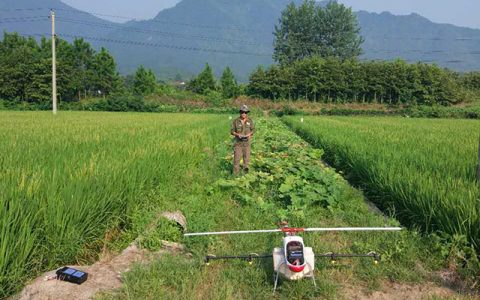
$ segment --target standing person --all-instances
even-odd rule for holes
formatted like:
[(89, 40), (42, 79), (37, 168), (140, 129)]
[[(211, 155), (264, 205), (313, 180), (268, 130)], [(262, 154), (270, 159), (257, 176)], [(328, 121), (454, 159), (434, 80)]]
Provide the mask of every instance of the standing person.
[(240, 168), (240, 159), (243, 158), (243, 169), (246, 174), (248, 171), (250, 156), (250, 142), (255, 130), (254, 124), (252, 119), (248, 117), (249, 110), (246, 105), (242, 105), (240, 109), (240, 116), (232, 121), (231, 133), (234, 137), (234, 161), (233, 174), (238, 175)]

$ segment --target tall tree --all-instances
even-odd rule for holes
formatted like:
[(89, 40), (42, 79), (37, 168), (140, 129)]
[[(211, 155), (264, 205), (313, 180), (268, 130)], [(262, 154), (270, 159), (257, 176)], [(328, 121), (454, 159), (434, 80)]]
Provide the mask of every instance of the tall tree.
[(79, 101), (82, 97), (86, 98), (88, 93), (91, 93), (90, 89), (94, 75), (91, 71), (95, 52), (89, 43), (86, 42), (82, 39), (75, 39), (73, 43), (74, 63), (75, 68), (76, 72), (76, 92)]
[(0, 98), (18, 101), (34, 101), (28, 93), (29, 87), (33, 81), (34, 71), (32, 67), (39, 57), (39, 49), (36, 41), (32, 38), (26, 38), (21, 36), (16, 33), (10, 34), (4, 32), (4, 38), (0, 45)]
[(283, 11), (278, 25), (276, 25), (274, 35), (275, 37), (273, 58), (282, 64), (287, 64), (310, 56), (335, 57), (343, 60), (357, 57), (362, 53), (361, 46), (363, 39), (359, 34), (360, 28), (357, 20), (351, 9), (334, 1), (329, 2), (325, 8), (319, 5), (313, 0), (305, 0), (302, 4), (297, 7), (293, 2)]
[(249, 79), (249, 83), (247, 87), (247, 94), (254, 97), (263, 97), (267, 98), (269, 96), (265, 95), (264, 89), (267, 81), (265, 71), (263, 67), (259, 66), (250, 74)]
[(155, 75), (152, 70), (147, 70), (142, 66), (140, 66), (136, 71), (133, 83), (133, 90), (135, 94), (140, 95), (146, 95), (151, 94), (156, 91), (155, 90), (157, 85), (157, 81)]
[(117, 90), (121, 84), (121, 80), (119, 75), (116, 69), (116, 64), (112, 56), (106, 49), (102, 47), (100, 52), (95, 55), (93, 62), (93, 70), (94, 88), (103, 95), (105, 96), (109, 95)]
[(228, 98), (232, 98), (238, 96), (239, 92), (239, 90), (237, 82), (232, 71), (229, 67), (226, 67), (221, 77), (220, 81), (222, 92), (223, 97)]
[(207, 92), (211, 90), (215, 90), (216, 86), (216, 80), (212, 69), (209, 65), (208, 62), (203, 70), (197, 77), (190, 81), (188, 85), (188, 89), (196, 93), (202, 94), (206, 94)]

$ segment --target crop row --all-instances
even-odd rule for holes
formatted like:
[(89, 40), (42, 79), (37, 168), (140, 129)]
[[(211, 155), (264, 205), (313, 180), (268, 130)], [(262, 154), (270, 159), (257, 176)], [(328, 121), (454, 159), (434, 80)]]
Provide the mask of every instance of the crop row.
[(478, 137), (480, 122), (471, 120), (437, 120), (390, 118), (334, 117), (306, 117), (302, 123), (299, 117), (288, 117), (284, 119), (287, 124), (312, 144), (325, 150), (325, 160), (335, 167), (346, 172), (351, 180), (363, 187), (371, 198), (379, 205), (386, 209), (391, 209), (400, 220), (408, 224), (421, 228), (426, 231), (445, 233), (456, 239), (463, 236), (476, 248), (480, 247), (480, 194), (475, 178)]
[[(321, 162), (323, 151), (312, 148), (277, 119), (259, 119), (256, 126), (260, 128), (256, 134), (252, 152), (252, 171), (240, 177), (232, 179), (221, 179), (217, 181), (217, 185), (223, 188), (232, 190), (234, 198), (243, 204), (252, 205), (264, 210), (275, 209), (278, 221), (291, 220), (304, 221), (307, 211), (314, 206), (328, 208), (339, 201), (340, 195), (339, 181), (340, 176)], [(229, 162), (233, 159), (229, 156), (225, 159)]]

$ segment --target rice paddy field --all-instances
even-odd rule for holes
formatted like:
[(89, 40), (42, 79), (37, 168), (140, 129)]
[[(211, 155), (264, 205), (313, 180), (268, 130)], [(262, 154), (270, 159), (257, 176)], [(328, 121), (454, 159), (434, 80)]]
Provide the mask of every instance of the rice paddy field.
[[(276, 293), (272, 295), (273, 281), (272, 259), (255, 260), (252, 265), (243, 260), (213, 261), (209, 266), (202, 263), (205, 255), (267, 254), (281, 245), (281, 235), (275, 234), (193, 237), (179, 238), (180, 242), (186, 246), (192, 256), (170, 255), (148, 266), (136, 266), (123, 277), (124, 288), (101, 295), (98, 299), (151, 299), (158, 295), (165, 299), (350, 299), (354, 297), (366, 297), (373, 291), (383, 289), (385, 282), (392, 282), (409, 286), (418, 286), (432, 278), (432, 274), (442, 266), (437, 244), (413, 231), (404, 230), (396, 233), (343, 233), (303, 234), (307, 246), (313, 247), (316, 254), (332, 252), (339, 253), (367, 253), (374, 250), (382, 254), (382, 262), (376, 266), (371, 259), (344, 259), (332, 264), (329, 259), (317, 257), (315, 261), (317, 287), (308, 279), (290, 282), (282, 280)], [(289, 220), (290, 227), (395, 226), (400, 225), (395, 219), (373, 212), (365, 202), (362, 194), (353, 188), (335, 170), (321, 163), (322, 151), (312, 147), (291, 131), (277, 118), (255, 118), (257, 131), (252, 146), (252, 159), (250, 173), (237, 177), (231, 177), (231, 139), (227, 139), (217, 147), (215, 158), (211, 160), (210, 180), (204, 180), (204, 189), (198, 189), (193, 200), (196, 205), (185, 202), (182, 208), (189, 222), (188, 232), (260, 229), (276, 228), (279, 220)], [(417, 295), (421, 298), (437, 295), (428, 293), (428, 288), (421, 287), (425, 292)]]
[(104, 236), (110, 228), (128, 228), (131, 223), (129, 218), (141, 206), (146, 206), (153, 190), (156, 201), (173, 209), (178, 199), (191, 192), (189, 187), (202, 168), (207, 149), (223, 141), (228, 133), (223, 129), (228, 126), (228, 118), (212, 115), (101, 113), (61, 113), (55, 117), (46, 112), (0, 112), (0, 299), (17, 291), (25, 281), (45, 270), (56, 268), (65, 263), (93, 261), (102, 245)]
[[(236, 178), (231, 175), (232, 148), (228, 115), (60, 112), (56, 117), (47, 112), (0, 112), (0, 298), (14, 295), (29, 281), (45, 271), (71, 264), (90, 264), (100, 258), (103, 251), (120, 252), (141, 234), (140, 247), (154, 252), (162, 247), (161, 239), (184, 243), (187, 254), (169, 254), (149, 265), (137, 265), (122, 276), (123, 288), (97, 295), (98, 299), (193, 299), (348, 298), (359, 293), (366, 295), (389, 284), (419, 285), (437, 280), (431, 275), (445, 267), (445, 246), (428, 235), (419, 234), (415, 228), (395, 233), (333, 233), (304, 235), (307, 245), (314, 247), (316, 253), (364, 253), (376, 251), (382, 254), (382, 264), (376, 265), (369, 259), (347, 259), (332, 266), (328, 260), (316, 259), (317, 287), (309, 280), (281, 283), (276, 295), (272, 295), (272, 261), (256, 261), (250, 266), (245, 261), (215, 262), (207, 267), (202, 263), (205, 254), (230, 255), (270, 252), (282, 242), (279, 235), (267, 235), (185, 238), (175, 225), (157, 220), (160, 212), (179, 210), (186, 216), (188, 232), (276, 228), (280, 220), (288, 220), (293, 227), (378, 226), (399, 226), (399, 220), (371, 209), (361, 192), (351, 186), (341, 173), (323, 163), (322, 158), (360, 179), (374, 192), (376, 202), (388, 209), (395, 207), (395, 216), (431, 231), (440, 230), (464, 235), (478, 245), (478, 192), (473, 186), (475, 159), (468, 156), (477, 150), (469, 132), (479, 130), (480, 122), (417, 120), (409, 125), (408, 120), (389, 118), (308, 118), (301, 124), (294, 118), (284, 119), (300, 136), (276, 118), (255, 118), (257, 131), (252, 146), (251, 171)], [(415, 134), (415, 143), (407, 145), (402, 134)], [(364, 159), (359, 166), (345, 154)], [(389, 144), (394, 144), (395, 154), (384, 149)], [(407, 172), (401, 166), (413, 166), (415, 171)], [(392, 184), (391, 180), (400, 180), (401, 185)], [(302, 137), (311, 142), (317, 149), (306, 143)], [(399, 199), (393, 191), (406, 196)], [(445, 139), (439, 138), (440, 132), (445, 132)], [(466, 166), (473, 163), (473, 171)]]
[(305, 117), (302, 123), (300, 118), (288, 117), (283, 120), (296, 132), (314, 145), (325, 150), (325, 160), (333, 166), (347, 173), (349, 178), (364, 189), (372, 200), (381, 207), (389, 210), (404, 223), (418, 227), (425, 231), (446, 234), (456, 240), (466, 239), (478, 250), (480, 246), (480, 194), (476, 179), (476, 171), (480, 129), (480, 122), (475, 120), (421, 119), (397, 118), (347, 117)]

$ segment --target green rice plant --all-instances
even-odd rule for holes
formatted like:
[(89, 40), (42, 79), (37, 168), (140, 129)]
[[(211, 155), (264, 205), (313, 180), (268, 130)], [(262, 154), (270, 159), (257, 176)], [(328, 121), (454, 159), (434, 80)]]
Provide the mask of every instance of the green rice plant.
[(302, 123), (298, 117), (287, 117), (283, 120), (309, 142), (325, 150), (325, 160), (335, 167), (346, 172), (351, 180), (364, 188), (371, 199), (384, 208), (392, 210), (399, 219), (408, 224), (419, 227), (425, 231), (446, 233), (451, 236), (458, 235), (466, 236), (471, 245), (480, 250), (480, 195), (475, 175), (480, 127), (480, 122), (473, 120), (460, 120), (356, 117), (305, 117)]
[(96, 256), (106, 232), (114, 227), (129, 228), (132, 213), (149, 201), (148, 195), (154, 191), (165, 202), (174, 203), (183, 190), (188, 189), (205, 159), (205, 149), (225, 139), (229, 132), (220, 128), (228, 128), (228, 119), (223, 116), (209, 115), (63, 112), (56, 116), (46, 112), (0, 112), (0, 298), (10, 295), (18, 290), (23, 282), (42, 271), (58, 267), (66, 263), (82, 262)]
[[(329, 252), (344, 253), (365, 253), (374, 250), (382, 255), (382, 262), (376, 266), (370, 259), (343, 260), (333, 267), (328, 259), (317, 257), (315, 262), (317, 283), (316, 288), (309, 279), (294, 282), (282, 281), (276, 294), (272, 295), (273, 263), (271, 259), (253, 261), (252, 266), (243, 260), (216, 261), (207, 266), (203, 263), (205, 255), (264, 254), (269, 253), (281, 244), (281, 234), (233, 235), (182, 238), (181, 242), (192, 255), (166, 255), (147, 266), (143, 265), (132, 268), (130, 272), (123, 274), (123, 287), (119, 290), (100, 295), (97, 299), (150, 299), (158, 294), (163, 299), (329, 299), (345, 298), (342, 286), (378, 289), (387, 278), (389, 282), (421, 282), (439, 266), (441, 260), (428, 239), (408, 229), (401, 232), (365, 233), (301, 233), (307, 245), (313, 247), (316, 254)], [(275, 228), (280, 215), (285, 213), (291, 226), (306, 227), (381, 226), (398, 226), (398, 221), (380, 214), (373, 213), (366, 204), (361, 193), (350, 186), (342, 177), (320, 161), (322, 151), (314, 149), (275, 118), (255, 118), (256, 132), (252, 142), (252, 159), (249, 173), (235, 178), (231, 176), (232, 162), (232, 140), (219, 144), (209, 161), (209, 170), (194, 183), (198, 188), (178, 205), (188, 219), (188, 232), (260, 229)], [(335, 192), (334, 202), (327, 203), (323, 197), (328, 192)]]

